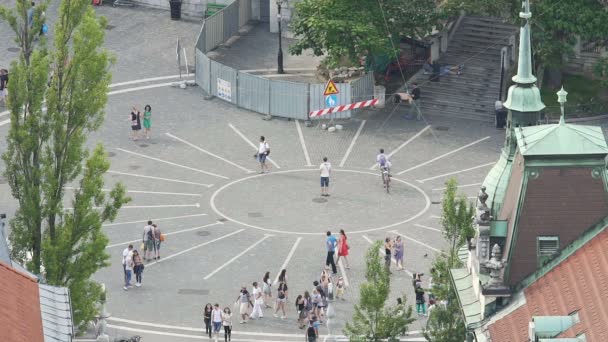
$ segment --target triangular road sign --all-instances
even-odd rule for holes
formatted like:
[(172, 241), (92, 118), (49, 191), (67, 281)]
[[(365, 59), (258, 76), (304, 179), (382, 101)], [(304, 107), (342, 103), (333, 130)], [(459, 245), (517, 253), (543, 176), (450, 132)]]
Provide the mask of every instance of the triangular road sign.
[(327, 83), (323, 95), (326, 96), (336, 94), (340, 93), (339, 92), (337, 88), (337, 87), (333, 81), (333, 80), (330, 79)]

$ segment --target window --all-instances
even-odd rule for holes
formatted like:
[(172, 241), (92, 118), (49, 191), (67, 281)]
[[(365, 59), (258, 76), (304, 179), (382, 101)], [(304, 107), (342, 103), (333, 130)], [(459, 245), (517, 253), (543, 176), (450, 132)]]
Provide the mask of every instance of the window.
[(559, 236), (538, 236), (537, 239), (537, 258), (538, 268), (544, 265), (554, 257), (558, 253), (559, 247)]

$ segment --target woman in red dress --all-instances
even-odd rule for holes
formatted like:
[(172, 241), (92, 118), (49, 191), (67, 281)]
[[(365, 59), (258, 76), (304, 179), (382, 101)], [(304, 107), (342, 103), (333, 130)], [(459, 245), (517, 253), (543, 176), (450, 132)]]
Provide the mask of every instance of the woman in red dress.
[(343, 229), (341, 229), (339, 238), (338, 243), (338, 257), (336, 263), (339, 263), (340, 259), (340, 258), (344, 258), (347, 270), (348, 269), (350, 269), (348, 260), (347, 255), (348, 257), (350, 247), (349, 246), (347, 242), (347, 237)]

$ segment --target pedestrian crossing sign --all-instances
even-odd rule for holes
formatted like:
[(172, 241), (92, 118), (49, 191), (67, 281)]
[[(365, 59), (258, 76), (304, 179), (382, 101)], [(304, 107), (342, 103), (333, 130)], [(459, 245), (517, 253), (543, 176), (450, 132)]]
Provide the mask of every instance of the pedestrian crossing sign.
[(338, 94), (339, 92), (335, 83), (330, 79), (327, 83), (325, 87), (324, 94), (322, 95), (326, 96), (331, 95)]

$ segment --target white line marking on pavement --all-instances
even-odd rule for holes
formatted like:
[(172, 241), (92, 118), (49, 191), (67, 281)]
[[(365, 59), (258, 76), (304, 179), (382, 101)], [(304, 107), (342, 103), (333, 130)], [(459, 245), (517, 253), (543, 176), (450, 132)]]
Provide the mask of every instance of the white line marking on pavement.
[(367, 120), (363, 120), (360, 125), (353, 138), (344, 156), (339, 165), (339, 167), (343, 167), (353, 148), (355, 144), (357, 139), (359, 136)]
[(116, 148), (117, 150), (134, 155), (144, 158), (164, 163), (170, 165), (182, 168), (201, 173), (225, 179), (229, 179), (230, 178), (224, 176), (205, 171), (191, 167), (179, 164), (153, 157), (149, 156), (139, 153), (127, 150), (120, 148)]
[(163, 221), (175, 219), (186, 218), (204, 216), (208, 215), (204, 213), (201, 214), (197, 214), (180, 216), (161, 218), (154, 218), (150, 219), (133, 221), (127, 222), (122, 222), (105, 224), (101, 225), (104, 227), (122, 225), (126, 224), (143, 223), (148, 221), (149, 220), (154, 221), (152, 222), (159, 221)]
[(11, 114), (9, 113), (11, 112), (7, 110), (7, 111), (0, 112), (0, 117), (3, 116)]
[(441, 219), (441, 216), (436, 215), (432, 215), (429, 217), (436, 219)]
[(163, 262), (167, 262), (166, 261), (175, 257), (191, 251), (207, 245), (218, 241), (239, 233), (245, 230), (246, 229), (242, 229), (235, 231), (219, 237), (217, 238), (200, 244), (189, 248), (168, 256), (163, 259), (156, 261), (153, 262), (145, 265), (147, 267)]
[[(165, 76), (149, 78), (135, 80), (117, 83), (111, 84), (107, 87), (110, 88), (119, 87), (121, 86), (148, 82), (157, 81), (169, 79), (179, 78), (181, 76), (179, 75), (172, 75), (168, 76)], [(194, 76), (194, 74), (185, 74), (187, 75), (182, 75), (182, 77), (189, 78)]]
[[(247, 143), (256, 151), (258, 151), (258, 147), (241, 132), (233, 125), (230, 123), (229, 122), (229, 127)], [(280, 169), (280, 167), (276, 162), (275, 164), (274, 160), (269, 157), (266, 158), (278, 169)]]
[(435, 231), (438, 232), (442, 232), (442, 230), (435, 228), (426, 226), (419, 224), (414, 224), (414, 226), (429, 230)]
[(345, 287), (349, 287), (349, 283), (347, 275), (345, 271), (345, 269), (343, 265), (342, 259), (340, 259), (338, 263), (338, 265), (340, 269), (342, 278), (343, 278), (344, 284)]
[(287, 268), (287, 266), (295, 251), (302, 239), (302, 237), (298, 237), (295, 242), (290, 251), (287, 257), (283, 263), (276, 276), (273, 284), (277, 284), (280, 273), (282, 270)]
[[(199, 197), (203, 196), (201, 194), (187, 193), (164, 192), (149, 191), (135, 190), (128, 190), (125, 192), (130, 193), (134, 193), (151, 194), (166, 195), (187, 196)], [(64, 189), (69, 190), (76, 190), (81, 188), (73, 187), (64, 187)], [(111, 189), (100, 189), (104, 192), (110, 192), (113, 190)]]
[(145, 178), (173, 182), (186, 184), (202, 186), (209, 188), (213, 186), (213, 184), (206, 184), (194, 182), (179, 180), (152, 176), (137, 174), (130, 173), (111, 170), (108, 170), (107, 173), (119, 174), (121, 175)]
[(493, 165), (496, 163), (494, 162), (490, 162), (492, 163), (488, 163), (476, 166), (461, 170), (447, 173), (427, 178), (419, 180), (417, 180), (418, 182), (423, 183), (427, 181), (445, 177), (448, 176), (466, 172), (477, 169), (482, 168)]
[[(283, 174), (295, 172), (314, 171), (318, 171), (314, 169), (299, 169), (280, 171), (274, 172), (268, 175), (260, 174), (249, 176), (235, 180), (222, 186), (213, 193), (210, 199), (210, 205), (212, 209), (218, 216), (223, 217), (232, 222), (251, 228), (257, 229), (268, 232), (283, 234), (306, 235), (317, 235), (325, 234), (322, 232), (315, 233), (309, 232), (295, 231), (291, 231), (283, 229), (270, 229), (246, 223), (231, 217), (220, 211), (215, 204), (215, 198), (225, 189), (238, 183), (257, 177), (265, 177), (279, 174)], [(424, 214), (431, 207), (431, 201), (428, 195), (418, 186), (395, 177), (393, 177), (392, 180), (406, 185), (414, 189), (424, 197), (425, 203), (425, 207), (420, 211), (414, 215), (399, 222), (394, 223), (379, 227), (350, 231), (350, 234), (362, 233), (381, 230), (384, 230), (404, 224), (416, 219)], [(358, 174), (371, 175), (376, 177), (380, 177), (380, 175), (370, 171), (342, 169), (335, 169), (336, 172), (356, 173)]]
[(295, 122), (299, 138), (304, 155), (306, 162), (306, 166), (313, 166), (311, 163), (309, 155), (305, 142), (299, 120), (294, 120)]
[(274, 235), (269, 234), (265, 234), (261, 239), (257, 241), (246, 249), (241, 252), (213, 271), (202, 279), (206, 280), (210, 278), (215, 274), (224, 268), (249, 251), (262, 242), (266, 239)]
[[(484, 184), (480, 182), (481, 183), (474, 183), (462, 185), (461, 186), (459, 183), (458, 188), (466, 187), (477, 186)], [(432, 191), (437, 191), (446, 190), (447, 188), (448, 187), (443, 187), (441, 188), (433, 188)]]
[(107, 93), (108, 96), (113, 95), (126, 93), (133, 92), (141, 90), (151, 89), (155, 88), (172, 86), (175, 82), (168, 82), (170, 83), (165, 83), (155, 84), (144, 86), (129, 88), (119, 90), (111, 91)]
[(0, 126), (6, 125), (6, 124), (10, 123), (10, 119), (6, 119), (8, 120), (0, 121)]
[(195, 149), (206, 154), (216, 158), (236, 167), (246, 172), (251, 173), (255, 172), (237, 164), (231, 161), (213, 153), (205, 150), (202, 148), (196, 145), (178, 137), (170, 133), (164, 133), (168, 136), (185, 144), (190, 146)]
[(394, 230), (395, 231), (391, 231), (391, 232), (400, 236), (411, 241), (421, 245), (430, 249), (438, 253), (440, 253), (442, 252), (438, 249), (427, 244), (412, 238), (399, 232)]
[[(404, 147), (406, 146), (426, 131), (432, 127), (428, 124), (427, 126), (413, 136), (407, 140), (394, 150), (386, 156), (390, 157), (389, 158), (391, 157)], [(376, 163), (370, 167), (370, 170), (375, 170), (373, 169), (377, 168), (377, 163)]]
[[(200, 208), (200, 203), (197, 203), (193, 204), (177, 204), (155, 205), (145, 205), (137, 206), (139, 205), (129, 206), (123, 206), (119, 209), (134, 209), (155, 208), (163, 208), (184, 207), (195, 207)], [(91, 208), (94, 209), (102, 209), (105, 207), (95, 206)], [(63, 209), (66, 210), (73, 210), (75, 209), (71, 207), (67, 207)]]
[[(178, 234), (191, 231), (200, 229), (217, 225), (222, 225), (225, 223), (219, 222), (209, 224), (205, 225), (186, 229), (167, 233), (163, 233), (163, 235), (167, 235), (166, 236)], [(118, 246), (123, 246), (130, 243), (141, 241), (141, 239), (137, 239), (135, 240), (127, 241), (110, 245), (106, 246), (106, 249)]]
[(467, 148), (483, 141), (490, 139), (490, 135), (485, 137), (477, 140), (468, 144), (446, 153), (427, 161), (402, 171), (397, 174), (399, 175), (411, 171), (426, 165), (443, 158)]
[[(364, 235), (362, 235), (365, 240), (372, 245), (373, 245), (374, 242), (366, 236)], [(408, 276), (413, 277), (413, 273), (408, 270), (404, 268), (404, 271)], [(381, 248), (379, 249), (379, 253), (385, 256), (387, 256), (386, 255), (385, 251)], [(397, 262), (395, 258), (394, 257), (394, 256), (391, 256), (391, 260), (396, 266)]]

